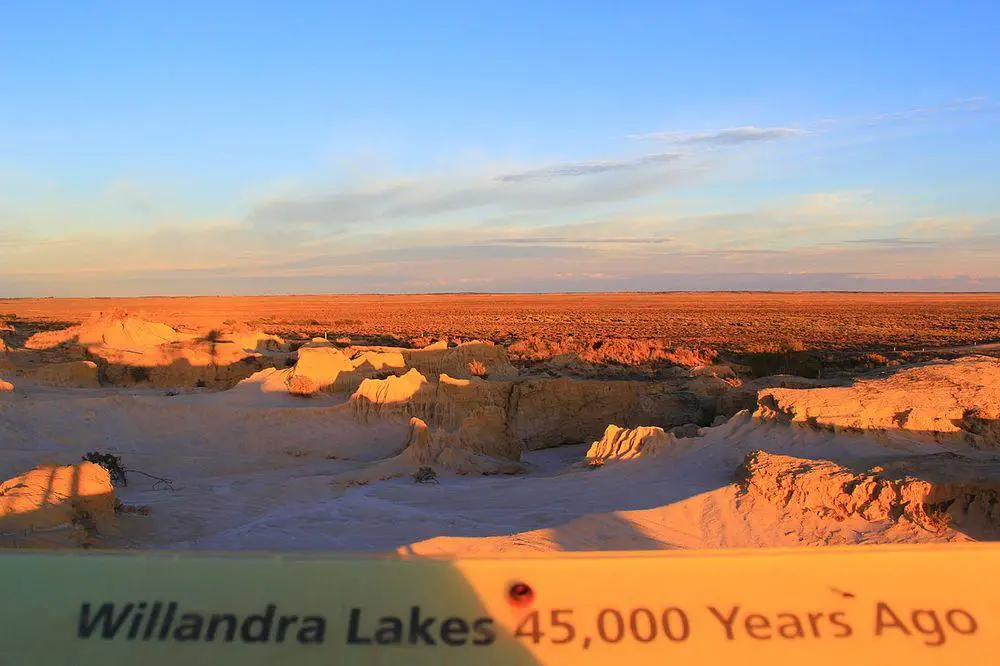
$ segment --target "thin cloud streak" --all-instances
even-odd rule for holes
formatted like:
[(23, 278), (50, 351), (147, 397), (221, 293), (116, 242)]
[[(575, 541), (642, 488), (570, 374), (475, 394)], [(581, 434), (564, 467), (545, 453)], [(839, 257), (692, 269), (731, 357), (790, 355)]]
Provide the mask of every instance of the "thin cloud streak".
[(533, 180), (546, 180), (557, 178), (594, 175), (614, 172), (627, 171), (645, 167), (667, 164), (677, 161), (683, 156), (678, 153), (663, 153), (644, 156), (630, 160), (613, 160), (569, 163), (517, 173), (506, 174), (498, 176), (497, 180), (504, 182), (521, 182)]
[(544, 244), (637, 244), (641, 245), (654, 244), (663, 244), (675, 242), (675, 238), (661, 237), (578, 237), (534, 236), (521, 238), (497, 239), (488, 242), (493, 245)]
[(810, 134), (806, 130), (790, 127), (766, 127), (744, 126), (701, 132), (664, 132), (634, 135), (629, 135), (632, 139), (664, 141), (679, 145), (702, 146), (735, 146), (748, 143), (773, 141), (804, 136)]
[(333, 194), (318, 196), (289, 197), (260, 203), (251, 210), (248, 220), (255, 229), (284, 228), (290, 225), (339, 230), (354, 224), (405, 221), (458, 214), (482, 218), (497, 213), (506, 214), (529, 211), (552, 211), (615, 203), (667, 191), (704, 172), (704, 166), (676, 164), (680, 158), (672, 152), (628, 160), (564, 163), (533, 170), (511, 173), (492, 178), (462, 179), (429, 178), (424, 180), (388, 183), (367, 189), (349, 188)]
[(932, 116), (944, 113), (974, 113), (1000, 110), (1000, 103), (983, 97), (972, 97), (938, 104), (911, 108), (899, 111), (865, 115), (829, 118), (786, 126), (759, 127), (755, 126), (744, 126), (694, 132), (667, 131), (633, 134), (625, 138), (636, 140), (666, 142), (681, 146), (718, 147), (736, 146), (747, 143), (766, 142), (803, 137), (826, 131), (838, 126), (870, 126)]

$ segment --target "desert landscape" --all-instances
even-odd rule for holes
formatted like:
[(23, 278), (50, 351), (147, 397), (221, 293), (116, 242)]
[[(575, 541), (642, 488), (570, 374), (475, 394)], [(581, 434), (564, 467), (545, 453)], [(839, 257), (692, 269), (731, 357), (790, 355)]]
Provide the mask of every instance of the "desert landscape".
[(109, 299), (2, 299), (0, 308), (0, 544), (12, 548), (102, 548), (295, 551), (314, 550), (456, 554), (538, 551), (699, 548), (993, 540), (1000, 532), (1000, 296), (991, 294), (732, 293), (379, 295)]

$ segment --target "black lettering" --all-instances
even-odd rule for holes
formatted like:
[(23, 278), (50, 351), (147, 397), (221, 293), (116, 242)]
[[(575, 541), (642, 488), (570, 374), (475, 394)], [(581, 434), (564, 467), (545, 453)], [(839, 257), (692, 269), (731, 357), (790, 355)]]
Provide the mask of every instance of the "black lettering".
[(220, 624), (225, 622), (226, 626), (225, 631), (225, 642), (233, 642), (236, 633), (237, 621), (236, 616), (232, 614), (213, 614), (210, 618), (205, 640), (209, 642), (214, 641)]
[(534, 644), (538, 644), (542, 639), (545, 636), (540, 627), (539, 614), (539, 610), (531, 610), (520, 622), (515, 629), (514, 634), (514, 638), (530, 638)]
[(147, 625), (142, 637), (143, 640), (151, 640), (163, 603), (158, 601), (153, 603), (152, 611), (147, 622)]
[(709, 606), (708, 609), (725, 627), (726, 635), (728, 640), (734, 640), (735, 638), (733, 628), (740, 606), (734, 606), (729, 615), (725, 617), (713, 606)]
[(442, 621), (440, 633), (442, 641), (449, 646), (460, 646), (466, 644), (469, 631), (468, 624), (461, 618), (453, 617)]
[(477, 636), (472, 643), (478, 646), (487, 646), (493, 644), (496, 639), (496, 633), (493, 627), (493, 618), (479, 618), (473, 624), (473, 630)]
[[(884, 629), (889, 628), (896, 628), (901, 630), (905, 635), (910, 636), (910, 631), (905, 625), (885, 602), (879, 602), (876, 607), (875, 632), (875, 636), (881, 636)], [(886, 619), (891, 620), (888, 624)]]
[(781, 623), (778, 627), (779, 634), (784, 638), (788, 639), (805, 638), (804, 630), (800, 620), (794, 613), (779, 613), (777, 617)]
[(278, 630), (276, 638), (276, 643), (283, 643), (284, 641), (286, 632), (289, 626), (296, 623), (298, 620), (298, 615), (293, 615), (289, 616), (280, 616)]
[(181, 623), (173, 633), (174, 640), (180, 642), (196, 640), (200, 640), (202, 629), (203, 619), (200, 614), (192, 613), (186, 613), (181, 616)]
[[(624, 621), (620, 613), (614, 609), (608, 608), (600, 611), (598, 618), (598, 632), (604, 642), (617, 643), (623, 639), (625, 630)], [(613, 618), (614, 633), (609, 635), (606, 619), (609, 617)]]
[[(655, 616), (650, 610), (643, 608), (637, 608), (631, 612), (629, 620), (630, 630), (633, 637), (640, 642), (646, 643), (651, 641), (656, 638), (657, 632), (657, 628)], [(640, 621), (640, 617), (645, 619)]]
[(819, 628), (817, 625), (818, 621), (824, 617), (823, 613), (810, 612), (807, 614), (813, 635), (818, 638), (822, 636)]
[(325, 619), (320, 616), (305, 616), (302, 621), (302, 626), (299, 630), (296, 637), (299, 642), (303, 644), (313, 643), (316, 644), (321, 644), (325, 636)]
[(379, 626), (374, 635), (375, 642), (380, 645), (390, 645), (401, 644), (403, 637), (403, 623), (401, 619), (391, 616), (379, 618)]
[[(946, 619), (949, 625), (957, 632), (964, 635), (974, 634), (977, 629), (977, 623), (974, 617), (967, 611), (960, 609), (952, 609), (946, 612)], [(961, 616), (965, 625), (965, 629), (959, 628), (952, 616), (957, 614)]]
[(129, 631), (127, 635), (127, 639), (132, 640), (136, 638), (141, 627), (144, 616), (144, 612), (147, 606), (146, 602), (141, 602), (137, 605), (135, 613), (133, 616)]
[(351, 608), (350, 617), (347, 642), (348, 644), (363, 645), (372, 643), (371, 638), (361, 637), (358, 634), (361, 612), (360, 608)]
[(752, 638), (759, 640), (770, 640), (773, 636), (769, 633), (758, 636), (757, 631), (770, 629), (770, 623), (767, 617), (759, 614), (751, 614), (746, 617), (744, 622), (747, 633)]
[[(675, 607), (671, 607), (664, 610), (661, 618), (664, 631), (670, 641), (678, 642), (686, 640), (689, 635), (690, 625), (686, 614), (682, 609)], [(681, 630), (678, 635), (674, 633), (674, 627), (670, 617), (676, 614), (679, 618), (679, 622)]]
[[(935, 636), (934, 640), (925, 640), (924, 643), (929, 646), (939, 646), (945, 643), (947, 638), (943, 628), (936, 614), (933, 610), (913, 610), (911, 618), (914, 626), (919, 632), (925, 636)], [(924, 626), (923, 618), (927, 618), (929, 626)]]
[[(265, 642), (269, 641), (271, 629), (276, 608), (275, 604), (268, 604), (264, 615), (251, 615), (244, 619), (241, 628), (241, 636), (244, 642)], [(255, 624), (260, 624), (260, 629), (255, 634), (251, 632)]]
[(178, 605), (176, 602), (169, 602), (167, 613), (164, 619), (164, 623), (161, 627), (158, 638), (162, 641), (167, 639), (170, 634), (174, 618)]
[(91, 603), (84, 603), (81, 607), (81, 611), (78, 626), (78, 638), (89, 638), (97, 627), (101, 625), (101, 637), (107, 639), (114, 638), (124, 622), (133, 610), (134, 604), (130, 603), (126, 604), (116, 619), (114, 619), (115, 607), (114, 603), (103, 603), (95, 615), (91, 620)]
[(831, 623), (842, 630), (834, 635), (835, 638), (845, 638), (850, 637), (853, 633), (853, 628), (844, 620), (845, 613), (841, 611), (837, 611), (830, 614), (829, 618)]
[(427, 645), (437, 645), (429, 631), (430, 627), (435, 623), (436, 618), (430, 617), (422, 621), (420, 615), (420, 608), (416, 606), (411, 607), (409, 633), (409, 644), (415, 645), (422, 641)]

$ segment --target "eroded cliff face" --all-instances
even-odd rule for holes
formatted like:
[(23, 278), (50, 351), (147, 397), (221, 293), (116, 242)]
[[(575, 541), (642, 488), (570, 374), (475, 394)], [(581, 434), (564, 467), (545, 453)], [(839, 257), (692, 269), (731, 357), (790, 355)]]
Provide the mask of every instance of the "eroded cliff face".
[(635, 428), (624, 428), (614, 425), (609, 425), (600, 439), (592, 443), (585, 456), (584, 464), (591, 466), (599, 466), (611, 462), (629, 460), (665, 454), (677, 445), (678, 438), (658, 427), (643, 426)]
[(799, 390), (787, 388), (765, 389), (758, 394), (758, 416), (792, 423), (836, 430), (859, 431), (899, 431), (926, 436), (940, 442), (956, 446), (980, 449), (1000, 449), (1000, 360), (988, 357), (966, 357), (954, 361), (923, 364), (880, 377), (858, 380), (847, 386)]
[(402, 376), (364, 380), (351, 398), (352, 413), (359, 422), (366, 423), (381, 418), (419, 418), (444, 431), (477, 431), (477, 441), (489, 442), (491, 451), (516, 452), (591, 441), (600, 437), (609, 423), (636, 426), (650, 424), (655, 427), (669, 427), (702, 422), (710, 418), (713, 396), (686, 390), (683, 385), (632, 381), (578, 380), (564, 379), (509, 381), (488, 381), (477, 378), (459, 379), (442, 374), (432, 382), (414, 369)]
[(735, 475), (745, 500), (767, 502), (786, 512), (808, 514), (825, 520), (844, 521), (856, 517), (869, 521), (907, 521), (930, 531), (941, 531), (947, 527), (1000, 534), (1000, 460), (978, 460), (951, 453), (911, 456), (857, 472), (827, 460), (806, 459), (757, 451), (749, 453)]

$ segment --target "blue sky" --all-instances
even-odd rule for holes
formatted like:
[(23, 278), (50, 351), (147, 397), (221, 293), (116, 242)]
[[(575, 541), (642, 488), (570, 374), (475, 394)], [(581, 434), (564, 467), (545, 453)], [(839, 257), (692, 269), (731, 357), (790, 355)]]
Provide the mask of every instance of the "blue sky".
[(0, 296), (457, 291), (533, 291), (665, 289), (1000, 289), (1000, 80), (1000, 4), (992, 1), (912, 2), (578, 2), (268, 2), (35, 2), (5, 8), (0, 26)]

